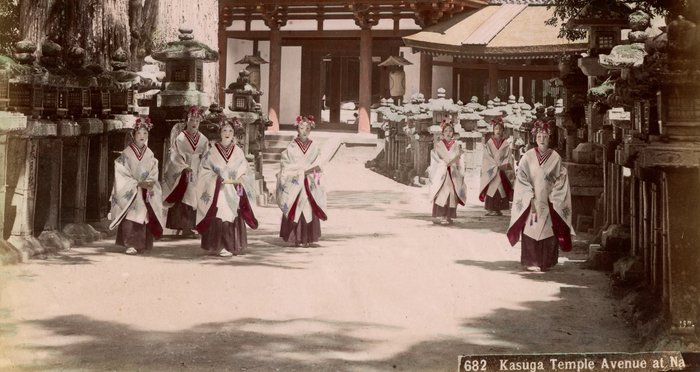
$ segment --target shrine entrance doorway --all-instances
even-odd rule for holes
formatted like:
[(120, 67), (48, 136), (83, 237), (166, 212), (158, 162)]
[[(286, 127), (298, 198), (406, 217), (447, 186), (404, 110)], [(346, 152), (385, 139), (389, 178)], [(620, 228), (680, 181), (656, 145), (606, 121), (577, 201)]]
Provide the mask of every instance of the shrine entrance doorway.
[[(371, 76), (360, 76), (359, 39), (318, 39), (316, 40), (299, 40), (297, 44), (302, 46), (300, 106), (301, 112), (315, 115), (319, 124), (317, 129), (344, 130), (357, 132), (360, 83), (361, 79), (371, 79), (371, 104), (377, 104), (382, 97), (389, 97), (388, 72), (377, 64), (391, 55), (399, 55), (400, 40), (373, 39), (372, 68)], [(285, 40), (284, 45), (290, 45), (293, 40)]]

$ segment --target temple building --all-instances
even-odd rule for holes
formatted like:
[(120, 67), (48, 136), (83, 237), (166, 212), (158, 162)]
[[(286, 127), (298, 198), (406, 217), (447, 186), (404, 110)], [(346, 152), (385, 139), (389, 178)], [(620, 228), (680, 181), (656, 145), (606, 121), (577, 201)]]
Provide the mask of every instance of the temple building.
[[(389, 69), (380, 67), (380, 63), (392, 56), (399, 56), (403, 45), (402, 38), (456, 15), (482, 8), (488, 4), (488, 0), (436, 0), (428, 1), (406, 0), (352, 1), (324, 0), (268, 0), (264, 1), (242, 0), (221, 0), (219, 4), (219, 38), (221, 87), (235, 80), (238, 70), (246, 68), (233, 64), (247, 55), (259, 55), (269, 63), (260, 65), (263, 112), (268, 112), (273, 131), (279, 130), (280, 123), (291, 124), (299, 113), (315, 115), (326, 128), (342, 123), (345, 128), (356, 127), (359, 132), (370, 132), (370, 106), (389, 96)], [(407, 81), (406, 95), (420, 91), (429, 96), (432, 90), (432, 66), (429, 56), (422, 54), (405, 56), (413, 63), (405, 75), (420, 76), (420, 81)], [(223, 94), (219, 99), (224, 102)]]
[(545, 21), (553, 16), (553, 9), (548, 9), (544, 0), (491, 0), (488, 5), (475, 10), (462, 13), (404, 38), (405, 45), (425, 55), (422, 60), (432, 61), (433, 66), (444, 67), (440, 71), (451, 76), (449, 89), (453, 90), (452, 99), (467, 102), (475, 95), (481, 103), (497, 97), (504, 102), (509, 96), (522, 97), (526, 103), (541, 103), (547, 106), (553, 106), (560, 95), (559, 88), (549, 80), (559, 75), (558, 63), (562, 56), (579, 54), (587, 49), (586, 41), (572, 42), (558, 38), (559, 28), (546, 25)]

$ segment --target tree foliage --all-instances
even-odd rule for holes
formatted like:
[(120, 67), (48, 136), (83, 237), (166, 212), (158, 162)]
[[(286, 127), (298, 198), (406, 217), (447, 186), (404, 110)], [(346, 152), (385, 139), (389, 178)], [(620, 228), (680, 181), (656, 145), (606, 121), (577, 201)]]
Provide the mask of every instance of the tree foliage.
[(19, 26), (19, 7), (18, 0), (4, 0), (0, 2), (0, 54), (8, 55), (8, 56), (12, 54), (14, 44), (20, 39)]
[(572, 29), (568, 29), (566, 25), (568, 21), (576, 16), (586, 6), (591, 6), (603, 8), (611, 8), (616, 5), (623, 4), (634, 10), (641, 10), (651, 15), (683, 14), (688, 18), (697, 21), (696, 14), (689, 14), (689, 2), (696, 0), (556, 0), (547, 7), (554, 10), (553, 16), (545, 22), (546, 24), (554, 26), (560, 25), (559, 37), (574, 40), (580, 39), (586, 36), (586, 32), (582, 30)]

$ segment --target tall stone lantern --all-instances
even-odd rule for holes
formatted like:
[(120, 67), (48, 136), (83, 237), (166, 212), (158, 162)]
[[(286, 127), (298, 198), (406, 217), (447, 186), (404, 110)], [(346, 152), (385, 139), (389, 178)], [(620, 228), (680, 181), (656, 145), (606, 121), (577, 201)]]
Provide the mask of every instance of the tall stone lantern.
[(158, 95), (157, 102), (158, 107), (170, 107), (209, 106), (209, 99), (203, 91), (203, 62), (216, 62), (219, 57), (218, 52), (206, 45), (194, 39), (191, 28), (183, 27), (178, 29), (180, 33), (178, 41), (168, 43), (164, 49), (156, 52), (152, 55), (154, 59), (166, 63), (165, 89)]
[[(621, 30), (628, 27), (628, 18), (632, 11), (629, 7), (623, 4), (601, 0), (594, 0), (584, 7), (576, 16), (571, 18), (567, 24), (567, 28), (580, 30), (588, 32), (589, 45), (588, 56), (577, 60), (578, 67), (588, 78), (588, 89), (593, 88), (601, 83), (607, 75), (607, 71), (599, 62), (599, 55), (610, 52), (612, 48), (621, 42)], [(601, 128), (603, 120), (603, 112), (594, 109), (593, 104), (589, 103), (586, 108), (586, 123), (589, 130), (588, 140), (592, 138), (591, 134)]]

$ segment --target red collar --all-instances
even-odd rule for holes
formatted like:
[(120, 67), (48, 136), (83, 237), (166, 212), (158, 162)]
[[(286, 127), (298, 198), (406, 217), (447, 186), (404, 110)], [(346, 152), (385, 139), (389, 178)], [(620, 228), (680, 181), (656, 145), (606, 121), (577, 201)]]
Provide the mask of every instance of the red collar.
[(448, 151), (450, 151), (452, 146), (454, 145), (455, 141), (454, 139), (448, 141), (444, 139), (442, 140)]

